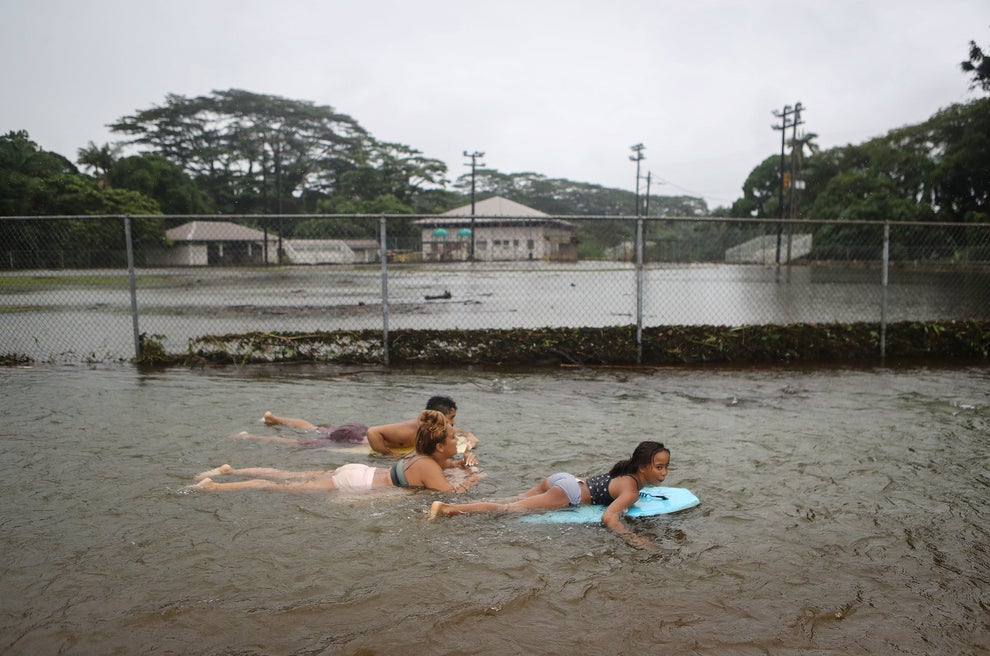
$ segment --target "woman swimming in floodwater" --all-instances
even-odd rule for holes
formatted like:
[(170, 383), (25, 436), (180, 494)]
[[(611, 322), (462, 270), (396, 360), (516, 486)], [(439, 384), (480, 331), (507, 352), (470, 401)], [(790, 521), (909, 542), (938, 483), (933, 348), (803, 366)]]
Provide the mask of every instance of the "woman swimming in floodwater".
[[(442, 412), (425, 409), (418, 417), (420, 424), (417, 432), (415, 452), (397, 461), (392, 467), (380, 468), (353, 462), (331, 470), (301, 471), (289, 471), (271, 468), (234, 468), (226, 464), (198, 475), (199, 481), (192, 489), (210, 491), (241, 490), (273, 490), (293, 492), (328, 492), (337, 490), (358, 491), (391, 487), (425, 488), (445, 492), (467, 490), (483, 476), (475, 471), (456, 487), (451, 485), (443, 470), (455, 466), (473, 469), (477, 464), (477, 456), (469, 451), (459, 462), (451, 459), (457, 452), (457, 438)], [(215, 482), (212, 477), (232, 474), (254, 477), (248, 480), (229, 482)]]
[(649, 540), (628, 530), (622, 520), (622, 515), (639, 497), (639, 492), (643, 487), (659, 485), (666, 477), (670, 459), (670, 451), (661, 442), (645, 441), (638, 444), (630, 458), (616, 463), (609, 472), (584, 479), (580, 479), (568, 473), (555, 473), (527, 491), (515, 497), (495, 502), (481, 502), (462, 504), (450, 504), (437, 501), (431, 505), (429, 518), (462, 514), (505, 512), (537, 512), (584, 504), (598, 504), (607, 506), (602, 517), (602, 522), (632, 546), (639, 548), (650, 545)]

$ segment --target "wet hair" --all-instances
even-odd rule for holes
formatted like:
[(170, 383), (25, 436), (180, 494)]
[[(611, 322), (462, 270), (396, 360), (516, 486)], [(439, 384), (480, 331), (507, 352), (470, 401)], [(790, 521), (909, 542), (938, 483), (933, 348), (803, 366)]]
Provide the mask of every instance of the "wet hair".
[(423, 455), (432, 455), (443, 442), (447, 439), (449, 424), (444, 413), (439, 410), (423, 410), (418, 417), (420, 424), (417, 430), (415, 451)]
[(663, 451), (670, 455), (670, 450), (661, 443), (653, 441), (643, 441), (637, 445), (633, 452), (632, 456), (628, 459), (617, 462), (608, 473), (612, 477), (635, 474), (641, 466), (650, 465), (653, 463), (653, 459), (656, 453)]
[(457, 406), (453, 399), (445, 396), (433, 396), (428, 401), (426, 405), (426, 410), (436, 410), (448, 415), (451, 410), (456, 410)]

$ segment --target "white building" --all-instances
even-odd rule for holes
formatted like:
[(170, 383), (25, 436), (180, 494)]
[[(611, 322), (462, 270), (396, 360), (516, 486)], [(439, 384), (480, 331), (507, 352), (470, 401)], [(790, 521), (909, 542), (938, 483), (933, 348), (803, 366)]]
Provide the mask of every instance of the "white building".
[(577, 261), (576, 226), (568, 221), (552, 218), (547, 214), (507, 199), (496, 196), (475, 203), (473, 216), (471, 204), (453, 209), (438, 216), (414, 221), (422, 230), (422, 257), (424, 261), (458, 260), (462, 261), (471, 259), (472, 244), (474, 249), (474, 259), (484, 261), (529, 260)]
[[(171, 244), (168, 248), (151, 250), (147, 255), (147, 264), (151, 266), (187, 266), (232, 265), (263, 263), (266, 240), (263, 232), (225, 221), (193, 221), (168, 230), (165, 234)], [(270, 260), (276, 257), (278, 237), (269, 231), (267, 238)]]
[(279, 263), (278, 250), (280, 243), (284, 253), (284, 262), (291, 264), (348, 264), (374, 262), (379, 260), (379, 248), (377, 240), (291, 239), (279, 240), (278, 234), (268, 231), (267, 238), (264, 232), (225, 221), (193, 221), (165, 231), (170, 244), (167, 248), (150, 250), (145, 258), (149, 266), (212, 266), (264, 264), (266, 245), (268, 263)]
[(353, 264), (355, 260), (355, 253), (343, 240), (323, 239), (286, 239), (284, 243), (285, 256), (290, 264)]

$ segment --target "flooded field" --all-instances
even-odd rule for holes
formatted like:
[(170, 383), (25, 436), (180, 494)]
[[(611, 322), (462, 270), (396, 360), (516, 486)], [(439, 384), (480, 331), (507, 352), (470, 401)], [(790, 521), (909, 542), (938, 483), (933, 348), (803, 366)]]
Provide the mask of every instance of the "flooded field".
[[(533, 263), (458, 264), (390, 269), (385, 285), (377, 268), (313, 266), (266, 269), (189, 268), (140, 270), (136, 283), (137, 322), (133, 319), (128, 281), (123, 271), (24, 272), (0, 276), (0, 353), (23, 354), (44, 362), (109, 361), (134, 357), (135, 332), (162, 336), (168, 352), (184, 353), (191, 338), (259, 331), (303, 332), (363, 329), (423, 329), (462, 329), (633, 326), (641, 313), (644, 326), (785, 324), (799, 322), (837, 322), (924, 321), (989, 317), (990, 289), (984, 273), (893, 271), (884, 304), (879, 270), (814, 266), (773, 267), (754, 265), (656, 265), (643, 271), (641, 309), (637, 304), (638, 280), (633, 265), (615, 262)], [(383, 289), (389, 305), (382, 306)]]

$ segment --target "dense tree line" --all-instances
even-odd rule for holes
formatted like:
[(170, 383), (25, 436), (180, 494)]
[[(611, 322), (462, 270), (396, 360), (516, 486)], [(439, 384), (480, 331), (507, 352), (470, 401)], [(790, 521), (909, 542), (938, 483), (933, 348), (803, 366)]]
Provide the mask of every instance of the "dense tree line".
[[(785, 216), (832, 220), (855, 219), (863, 220), (985, 222), (990, 216), (990, 98), (947, 107), (922, 124), (895, 129), (885, 135), (860, 144), (834, 148), (803, 158), (799, 176), (806, 186), (803, 190), (790, 189), (784, 196)], [(752, 170), (743, 187), (744, 195), (728, 211), (726, 215), (776, 218), (779, 214), (779, 156), (770, 156)], [(798, 214), (792, 214), (790, 193), (800, 194)]]
[[(0, 241), (8, 251), (18, 251), (35, 259), (33, 266), (51, 266), (44, 254), (60, 250), (71, 250), (82, 258), (77, 261), (60, 260), (59, 264), (89, 265), (88, 253), (111, 251), (110, 261), (122, 262), (125, 247), (122, 226), (78, 217), (97, 214), (153, 215), (162, 213), (158, 202), (148, 195), (122, 187), (112, 187), (106, 179), (81, 174), (76, 167), (63, 156), (41, 150), (23, 130), (0, 136), (0, 216), (61, 216), (77, 217), (60, 222), (45, 220), (0, 223)], [(133, 235), (136, 242), (146, 246), (164, 243), (164, 227), (159, 219), (149, 217), (135, 222)]]
[[(445, 164), (405, 145), (378, 141), (354, 119), (327, 106), (234, 89), (192, 98), (169, 94), (163, 104), (120, 118), (109, 127), (124, 140), (116, 146), (89, 144), (77, 152), (78, 167), (61, 154), (42, 151), (23, 130), (0, 136), (0, 214), (9, 216), (118, 214), (139, 215), (242, 214), (431, 214), (469, 203), (472, 176), (466, 173), (451, 183)], [(812, 133), (793, 138), (784, 168), (800, 183), (780, 197), (782, 164), (778, 155), (769, 156), (751, 171), (735, 204), (710, 213), (728, 217), (773, 218), (780, 216), (829, 220), (947, 221), (957, 223), (990, 221), (990, 98), (947, 107), (919, 125), (902, 127), (863, 143), (819, 151)], [(527, 172), (511, 174), (480, 167), (473, 182), (480, 197), (500, 195), (553, 215), (635, 215), (634, 193)], [(757, 228), (709, 224), (651, 222), (647, 238), (654, 242), (689, 240), (713, 244), (713, 256), (721, 245)], [(375, 227), (371, 222), (310, 219), (280, 224), (279, 233), (286, 237), (374, 237)], [(583, 254), (589, 255), (633, 238), (633, 222), (579, 221)], [(121, 231), (74, 218), (69, 235), (58, 240), (77, 248), (118, 248)], [(703, 200), (687, 196), (649, 196), (649, 216), (701, 216), (710, 214)], [(27, 249), (56, 244), (52, 226), (39, 221), (13, 235), (0, 235), (8, 246)], [(973, 41), (961, 71), (971, 76), (972, 88), (990, 92), (990, 61)], [(139, 220), (138, 237), (144, 245), (164, 243), (164, 230), (182, 220)], [(872, 238), (869, 226), (824, 227), (815, 240)], [(965, 246), (951, 230), (945, 232), (945, 255)], [(393, 237), (414, 237), (415, 232), (409, 223), (389, 227)], [(123, 149), (139, 152), (121, 157)]]
[[(783, 170), (797, 172), (793, 179), (803, 181), (804, 189), (790, 184), (783, 195), (783, 212), (780, 206), (781, 163), (779, 155), (770, 156), (754, 168), (743, 185), (743, 196), (729, 208), (719, 208), (714, 213), (734, 217), (775, 218), (779, 216), (810, 219), (909, 222), (932, 221), (955, 223), (990, 222), (990, 98), (980, 98), (968, 103), (950, 105), (920, 124), (898, 128), (866, 142), (819, 151), (812, 141), (818, 135), (805, 135), (793, 141)], [(830, 226), (818, 229), (816, 242), (824, 244), (837, 240), (867, 242), (879, 245), (878, 228), (863, 226)], [(960, 63), (961, 70), (972, 75), (971, 88), (990, 92), (990, 62), (974, 41), (970, 43), (969, 60)], [(961, 230), (946, 229), (939, 240), (942, 245), (933, 255), (950, 256), (967, 247)]]

